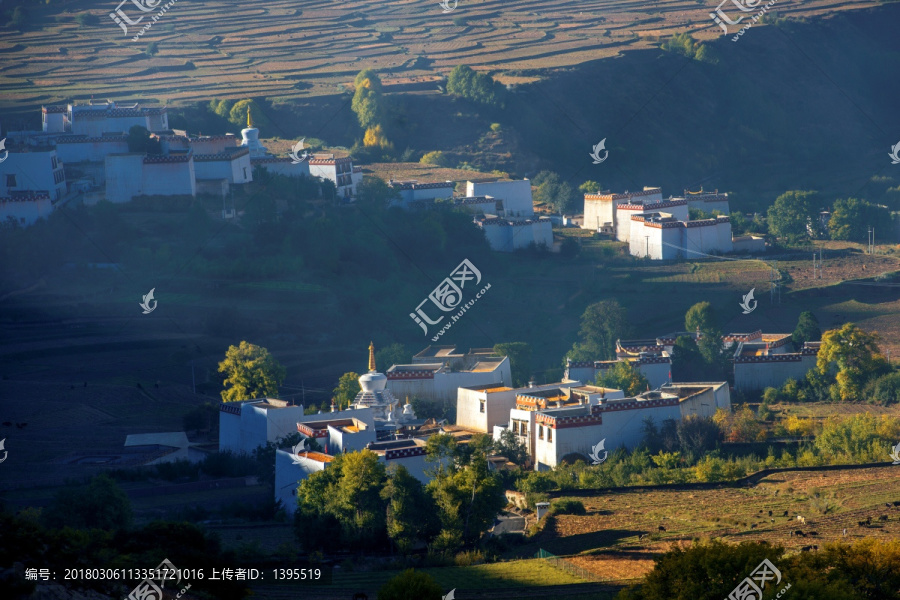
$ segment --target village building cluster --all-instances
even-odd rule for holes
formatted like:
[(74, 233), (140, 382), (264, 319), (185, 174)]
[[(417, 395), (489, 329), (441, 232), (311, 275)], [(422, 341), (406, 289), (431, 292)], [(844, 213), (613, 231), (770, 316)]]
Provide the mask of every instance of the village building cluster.
[[(305, 441), (295, 448), (276, 451), (276, 498), (292, 512), (298, 483), (312, 473), (325, 469), (338, 453), (369, 449), (386, 465), (402, 465), (425, 484), (429, 479), (425, 448), (428, 437), (438, 433), (448, 434), (464, 445), (476, 434), (487, 434), (498, 440), (510, 430), (526, 449), (529, 463), (538, 471), (578, 460), (597, 464), (597, 450), (634, 449), (643, 441), (645, 421), (680, 420), (689, 416), (712, 417), (718, 410), (731, 411), (731, 388), (727, 382), (673, 382), (671, 374), (671, 354), (678, 336), (700, 337), (700, 332), (676, 332), (652, 339), (618, 341), (616, 361), (568, 362), (560, 382), (514, 387), (507, 357), (495, 356), (491, 350), (475, 348), (465, 352), (454, 346), (430, 346), (414, 356), (411, 365), (393, 365), (382, 374), (376, 370), (373, 347), (370, 343), (368, 371), (359, 378), (360, 390), (348, 409), (305, 415), (304, 407), (269, 398), (220, 404), (220, 450), (247, 452), (296, 432), (319, 447), (314, 452)], [(798, 352), (791, 351), (790, 335), (757, 332), (725, 335), (725, 345), (733, 354), (736, 391), (757, 390), (803, 376), (814, 365), (819, 343), (808, 343)], [(624, 391), (596, 385), (597, 377), (617, 362), (629, 362), (651, 382), (645, 392), (629, 397)], [(409, 398), (456, 404), (456, 424), (417, 417)]]
[[(248, 109), (247, 124), (240, 135), (195, 135), (169, 128), (168, 108), (90, 101), (86, 104), (43, 105), (41, 131), (7, 131), (8, 158), (0, 163), (0, 222), (26, 226), (50, 214), (55, 207), (81, 194), (86, 205), (105, 200), (119, 204), (140, 197), (213, 195), (223, 197), (223, 219), (236, 216), (225, 201), (232, 187), (252, 183), (255, 168), (290, 177), (318, 177), (334, 182), (337, 198), (352, 202), (364, 176), (351, 158), (325, 154), (274, 156), (262, 143)], [(438, 202), (447, 202), (459, 210), (469, 213), (494, 251), (511, 252), (531, 247), (554, 249), (553, 225), (576, 224), (626, 243), (631, 255), (658, 260), (704, 257), (711, 254), (764, 252), (766, 242), (759, 236), (732, 236), (727, 193), (684, 190), (684, 196), (664, 199), (660, 187), (646, 187), (638, 192), (584, 194), (584, 216), (564, 217), (535, 214), (531, 183), (528, 179), (503, 181), (496, 178), (466, 182), (464, 195), (456, 195), (456, 182), (389, 181), (389, 185), (398, 195), (397, 205), (406, 209), (426, 209)], [(129, 151), (129, 130), (136, 126), (144, 127), (159, 146), (159, 153)], [(705, 218), (691, 220), (690, 209), (700, 209)]]
[[(7, 131), (8, 157), (0, 165), (0, 222), (14, 220), (17, 225), (26, 226), (50, 214), (54, 207), (81, 193), (88, 205), (103, 199), (120, 204), (141, 196), (194, 196), (205, 193), (225, 198), (232, 186), (252, 183), (254, 168), (264, 167), (268, 172), (293, 177), (320, 177), (334, 182), (337, 197), (349, 199), (355, 196), (363, 174), (350, 157), (336, 157), (332, 154), (312, 154), (299, 160), (271, 155), (259, 139), (259, 129), (254, 126), (249, 112), (240, 138), (234, 135), (193, 135), (169, 128), (167, 107), (143, 107), (136, 103), (126, 106), (110, 101), (42, 107), (42, 129), (38, 131)], [(145, 128), (159, 144), (160, 154), (129, 151), (129, 130), (136, 125)], [(66, 167), (79, 178), (67, 182)], [(233, 211), (225, 211), (224, 217), (234, 216)]]
[[(729, 217), (730, 211), (727, 193), (713, 193), (684, 191), (684, 196), (663, 198), (661, 188), (646, 187), (639, 192), (584, 194), (584, 213), (581, 227), (614, 236), (616, 240), (627, 243), (630, 253), (634, 256), (660, 260), (703, 257), (712, 254), (739, 252), (765, 252), (765, 240), (760, 236), (733, 236)], [(697, 209), (713, 217), (694, 220), (690, 219), (690, 209)]]

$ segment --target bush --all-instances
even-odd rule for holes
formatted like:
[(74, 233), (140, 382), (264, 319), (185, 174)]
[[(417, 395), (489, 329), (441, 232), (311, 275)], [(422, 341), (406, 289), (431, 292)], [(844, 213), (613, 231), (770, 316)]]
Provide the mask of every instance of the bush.
[(502, 127), (500, 123), (492, 123), (490, 126), (491, 131), (495, 133), (501, 132), (502, 128)]
[(419, 160), (420, 164), (432, 165), (442, 167), (447, 167), (451, 166), (451, 161), (442, 151), (433, 151), (427, 153)]
[(569, 498), (564, 498), (552, 504), (551, 512), (555, 514), (563, 514), (582, 515), (586, 514), (586, 509), (581, 501)]

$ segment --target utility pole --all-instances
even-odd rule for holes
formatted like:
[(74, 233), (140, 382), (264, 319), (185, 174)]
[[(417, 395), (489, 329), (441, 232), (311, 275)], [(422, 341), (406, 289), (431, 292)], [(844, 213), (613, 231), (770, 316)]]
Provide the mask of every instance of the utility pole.
[(770, 295), (772, 304), (780, 304), (781, 299), (780, 286), (780, 274), (777, 268), (777, 261), (773, 261), (773, 265), (770, 265), (771, 269), (771, 281), (772, 285)]
[(646, 246), (646, 257), (649, 258), (650, 258), (649, 253), (649, 236), (645, 236)]
[(874, 254), (874, 250), (875, 230), (873, 226), (868, 229), (868, 254)]

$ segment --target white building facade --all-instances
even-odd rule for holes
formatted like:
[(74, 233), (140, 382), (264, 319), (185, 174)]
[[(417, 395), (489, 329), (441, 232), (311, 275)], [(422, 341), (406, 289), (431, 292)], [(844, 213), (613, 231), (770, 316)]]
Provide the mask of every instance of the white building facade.
[(50, 146), (38, 146), (17, 145), (7, 148), (8, 156), (0, 165), (0, 197), (11, 197), (17, 192), (46, 193), (54, 203), (66, 195), (67, 187), (63, 164), (59, 159), (55, 148)]

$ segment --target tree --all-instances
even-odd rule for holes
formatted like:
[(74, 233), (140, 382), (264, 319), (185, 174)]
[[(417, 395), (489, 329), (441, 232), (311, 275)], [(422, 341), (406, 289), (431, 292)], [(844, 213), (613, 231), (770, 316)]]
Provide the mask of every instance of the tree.
[(386, 208), (396, 201), (400, 201), (400, 196), (398, 191), (390, 186), (380, 178), (376, 176), (364, 176), (362, 181), (357, 188), (357, 202), (361, 203), (368, 206), (380, 209)]
[(417, 542), (425, 541), (437, 533), (437, 524), (431, 498), (425, 492), (421, 482), (412, 476), (403, 465), (389, 469), (387, 482), (381, 492), (381, 498), (387, 502), (386, 524), (388, 537), (402, 554), (408, 554)]
[(900, 372), (893, 372), (884, 375), (870, 382), (866, 387), (866, 391), (864, 395), (870, 403), (875, 403), (885, 405), (900, 403)]
[(673, 346), (672, 357), (672, 377), (673, 381), (701, 381), (705, 379), (705, 372), (706, 362), (697, 345), (691, 337), (685, 336), (679, 336), (676, 340)]
[(695, 415), (690, 415), (677, 422), (677, 433), (681, 450), (688, 453), (698, 456), (715, 448), (717, 444), (721, 441), (722, 433), (718, 426), (709, 418), (700, 417)]
[(822, 338), (822, 343), (817, 356), (817, 370), (820, 375), (835, 377), (829, 391), (833, 400), (849, 401), (861, 400), (862, 389), (866, 382), (888, 371), (890, 367), (878, 347), (879, 335), (861, 330), (852, 323), (847, 323), (839, 329), (827, 331)]
[(797, 325), (792, 335), (792, 341), (796, 349), (801, 349), (805, 342), (813, 341), (817, 341), (821, 339), (821, 331), (819, 327), (818, 321), (814, 314), (810, 311), (803, 311), (799, 317)]
[(649, 382), (647, 378), (628, 361), (619, 361), (597, 377), (596, 385), (604, 387), (623, 390), (627, 396), (635, 396), (649, 389)]
[(685, 327), (687, 332), (707, 332), (718, 331), (718, 319), (711, 303), (707, 301), (703, 301), (695, 304), (689, 308), (685, 316)]
[(375, 355), (376, 365), (379, 370), (383, 372), (393, 365), (408, 364), (412, 363), (412, 353), (408, 351), (404, 345), (399, 343), (394, 343), (377, 351)]
[(341, 476), (335, 490), (334, 507), (342, 527), (344, 546), (356, 547), (375, 546), (384, 538), (386, 531), (386, 508), (380, 494), (386, 480), (385, 465), (378, 460), (378, 455), (368, 450), (358, 452), (344, 453), (341, 465)]
[(524, 385), (529, 381), (531, 374), (531, 370), (532, 350), (530, 344), (523, 342), (509, 342), (497, 344), (493, 347), (494, 354), (498, 356), (507, 356), (509, 359), (512, 378), (511, 386), (516, 387), (520, 387)]
[(812, 191), (795, 191), (786, 192), (778, 197), (767, 213), (770, 232), (784, 239), (791, 244), (803, 239), (807, 239), (817, 231), (818, 215), (817, 193)]
[(352, 110), (356, 115), (360, 125), (364, 131), (379, 124), (383, 121), (385, 108), (382, 98), (382, 85), (380, 79), (373, 71), (367, 69), (360, 72), (355, 79), (355, 90), (351, 105)]
[(248, 110), (254, 126), (267, 128), (271, 127), (271, 122), (264, 114), (261, 107), (252, 99), (245, 99), (237, 102), (231, 107), (228, 113), (228, 119), (230, 123), (236, 127), (243, 128), (248, 125)]
[(496, 451), (513, 463), (523, 467), (529, 458), (527, 447), (511, 429), (506, 428), (500, 433), (500, 438), (496, 444)]
[(505, 89), (488, 74), (476, 72), (466, 65), (458, 65), (449, 73), (446, 87), (447, 93), (459, 96), (486, 105), (502, 107)]
[(130, 127), (127, 139), (128, 148), (129, 152), (136, 153), (143, 153), (147, 154), (158, 155), (162, 152), (160, 142), (158, 138), (151, 135), (147, 129), (138, 125)]
[(241, 340), (239, 346), (230, 346), (226, 352), (225, 360), (219, 363), (218, 371), (226, 374), (224, 382), (225, 389), (220, 393), (224, 402), (240, 401), (265, 397), (277, 397), (280, 386), (286, 374), (285, 368), (271, 355), (267, 349)]
[(604, 300), (588, 306), (582, 316), (581, 325), (579, 333), (580, 341), (574, 344), (568, 356), (573, 360), (609, 360), (615, 358), (616, 341), (628, 335), (629, 329), (626, 311), (614, 300)]
[(82, 529), (101, 529), (111, 531), (125, 529), (131, 524), (133, 514), (130, 499), (108, 474), (101, 474), (92, 478), (88, 485), (77, 487), (66, 487), (59, 492), (43, 514), (43, 520), (48, 527), (55, 529), (70, 527)]
[(552, 207), (560, 214), (573, 212), (576, 208), (576, 195), (569, 183), (561, 180), (557, 174), (549, 171), (541, 171), (532, 179), (532, 185), (536, 187), (533, 198), (536, 203), (543, 203)]
[(352, 371), (342, 375), (339, 379), (337, 387), (333, 389), (333, 399), (339, 410), (349, 406), (361, 389), (359, 382), (360, 375)]
[(602, 189), (601, 184), (597, 182), (592, 180), (588, 180), (581, 184), (578, 189), (584, 194), (596, 194)]
[(363, 140), (364, 147), (369, 148), (379, 148), (388, 151), (393, 151), (394, 145), (389, 141), (388, 141), (380, 124), (376, 124), (366, 129)]
[(378, 591), (377, 600), (443, 600), (443, 590), (430, 574), (409, 569), (387, 581)]
[(432, 151), (424, 154), (419, 161), (421, 164), (432, 165), (442, 167), (448, 167), (452, 166), (450, 159), (441, 151)]
[(832, 240), (854, 240), (858, 241), (867, 239), (869, 227), (881, 226), (891, 223), (891, 213), (887, 207), (871, 203), (867, 201), (854, 198), (836, 200), (828, 224), (828, 231)]

